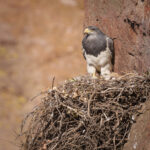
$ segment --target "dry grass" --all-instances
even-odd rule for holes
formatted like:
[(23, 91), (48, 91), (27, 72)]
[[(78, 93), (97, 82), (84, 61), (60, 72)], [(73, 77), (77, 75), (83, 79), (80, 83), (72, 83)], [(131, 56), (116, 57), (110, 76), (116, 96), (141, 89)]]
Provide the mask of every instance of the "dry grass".
[(120, 150), (127, 141), (130, 130), (133, 123), (136, 122), (136, 117), (140, 115), (141, 113), (142, 106), (147, 99), (148, 101), (150, 90), (150, 77), (146, 75), (141, 76), (136, 74), (129, 74), (115, 80), (105, 81), (102, 79), (92, 79), (88, 76), (82, 76), (68, 81), (61, 85), (56, 89), (54, 88), (46, 93), (46, 96), (42, 100), (40, 104), (29, 114), (23, 122), (22, 127), (22, 132), (21, 134), (24, 138), (21, 149), (24, 150)]

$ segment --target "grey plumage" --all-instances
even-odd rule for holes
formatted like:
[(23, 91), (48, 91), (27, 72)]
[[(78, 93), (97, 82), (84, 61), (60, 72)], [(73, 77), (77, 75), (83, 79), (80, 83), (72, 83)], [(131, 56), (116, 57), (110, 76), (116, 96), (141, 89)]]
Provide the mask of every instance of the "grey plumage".
[[(86, 60), (85, 56), (85, 53), (97, 57), (100, 53), (101, 52), (106, 50), (106, 38), (107, 36), (101, 31), (100, 30), (100, 29), (94, 26), (90, 26), (87, 28), (93, 31), (93, 33), (89, 33), (85, 34), (83, 40), (82, 39), (83, 55)], [(114, 49), (113, 40), (109, 38), (108, 43), (109, 48), (112, 54), (112, 64), (114, 64)], [(90, 38), (91, 36), (95, 36), (95, 38), (91, 39)]]

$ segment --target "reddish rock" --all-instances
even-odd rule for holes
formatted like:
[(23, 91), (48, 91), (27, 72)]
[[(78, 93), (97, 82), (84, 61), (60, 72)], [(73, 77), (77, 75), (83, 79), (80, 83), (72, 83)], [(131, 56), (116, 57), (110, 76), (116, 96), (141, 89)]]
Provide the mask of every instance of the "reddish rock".
[(85, 0), (85, 17), (84, 26), (92, 25), (96, 25), (97, 26), (105, 33), (109, 36), (113, 38), (118, 38), (114, 40), (115, 46), (115, 71), (119, 73), (124, 72), (132, 72), (136, 71), (140, 73), (144, 72), (150, 69), (150, 13), (150, 0)]
[(150, 103), (148, 100), (146, 104), (145, 103), (144, 113), (138, 117), (136, 123), (134, 124), (133, 125), (131, 129), (130, 135), (128, 141), (125, 145), (123, 150), (150, 150)]

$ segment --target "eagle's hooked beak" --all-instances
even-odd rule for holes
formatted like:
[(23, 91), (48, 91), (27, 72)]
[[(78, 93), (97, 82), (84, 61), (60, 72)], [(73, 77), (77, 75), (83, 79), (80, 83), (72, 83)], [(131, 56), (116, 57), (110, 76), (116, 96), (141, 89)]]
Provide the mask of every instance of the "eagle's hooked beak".
[(84, 34), (88, 34), (94, 32), (88, 28), (87, 27), (84, 31)]

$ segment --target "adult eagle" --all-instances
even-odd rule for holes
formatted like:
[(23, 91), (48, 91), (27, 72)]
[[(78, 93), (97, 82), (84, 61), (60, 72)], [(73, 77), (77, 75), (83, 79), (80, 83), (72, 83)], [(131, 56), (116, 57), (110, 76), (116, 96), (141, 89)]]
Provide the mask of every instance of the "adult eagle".
[(113, 40), (107, 36), (102, 32), (101, 32), (99, 28), (95, 26), (90, 26), (84, 29), (84, 37), (82, 41), (83, 51), (83, 55), (86, 60), (87, 64), (87, 69), (88, 73), (92, 75), (95, 79), (96, 75), (96, 72), (100, 72), (102, 76), (104, 79), (109, 80), (111, 77), (111, 73), (113, 69), (114, 61), (114, 49)]

